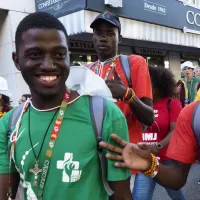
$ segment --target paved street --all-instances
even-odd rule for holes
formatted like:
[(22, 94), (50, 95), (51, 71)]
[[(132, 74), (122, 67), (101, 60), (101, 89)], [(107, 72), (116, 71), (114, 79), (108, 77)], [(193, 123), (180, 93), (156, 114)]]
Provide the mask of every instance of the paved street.
[[(186, 200), (200, 200), (200, 185), (197, 184), (198, 180), (200, 177), (200, 165), (198, 164), (194, 164), (191, 169), (190, 172), (187, 183), (183, 188), (183, 192), (185, 196)], [(153, 200), (171, 200), (168, 196), (166, 192), (162, 187), (158, 186), (157, 186), (155, 191), (154, 194)]]

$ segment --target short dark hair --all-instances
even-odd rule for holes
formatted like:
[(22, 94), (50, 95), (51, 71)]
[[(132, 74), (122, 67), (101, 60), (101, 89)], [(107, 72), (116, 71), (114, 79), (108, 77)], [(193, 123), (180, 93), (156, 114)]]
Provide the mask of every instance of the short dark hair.
[(153, 89), (154, 88), (158, 88), (160, 92), (160, 97), (164, 98), (167, 97), (172, 97), (176, 96), (176, 83), (174, 75), (172, 74), (170, 70), (167, 69), (162, 66), (155, 67), (153, 66), (149, 66), (149, 71), (151, 79)]
[(29, 98), (31, 98), (31, 94), (24, 94), (21, 96), (26, 98), (26, 100)]
[(0, 101), (0, 105), (3, 106), (2, 112), (7, 112), (13, 108), (10, 106), (10, 98), (8, 96), (4, 95), (2, 95), (2, 99)]
[(62, 31), (65, 35), (67, 40), (68, 37), (67, 32), (64, 26), (57, 18), (50, 14), (45, 12), (37, 12), (35, 13), (30, 14), (23, 19), (19, 24), (17, 28), (15, 38), (16, 52), (20, 51), (19, 50), (20, 43), (22, 38), (22, 34), (26, 31), (30, 29), (38, 28), (55, 29)]

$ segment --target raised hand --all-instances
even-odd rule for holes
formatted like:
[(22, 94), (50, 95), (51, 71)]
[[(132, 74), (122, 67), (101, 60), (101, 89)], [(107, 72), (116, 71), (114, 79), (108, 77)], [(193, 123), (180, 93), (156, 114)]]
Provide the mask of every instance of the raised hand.
[(120, 148), (109, 144), (105, 142), (100, 142), (100, 146), (118, 154), (106, 154), (106, 158), (118, 161), (120, 162), (116, 162), (115, 165), (116, 167), (125, 168), (132, 169), (130, 170), (144, 171), (148, 170), (151, 166), (151, 151), (148, 145), (141, 143), (136, 145), (136, 144), (127, 143), (127, 142), (123, 140), (115, 134), (111, 134), (113, 135), (111, 137), (115, 140), (117, 144), (121, 145), (124, 148)]
[(122, 99), (126, 92), (126, 86), (122, 83), (121, 79), (118, 74), (115, 67), (114, 66), (112, 71), (113, 75), (113, 79), (110, 80), (106, 80), (106, 83), (109, 88), (111, 91), (113, 98), (118, 99)]

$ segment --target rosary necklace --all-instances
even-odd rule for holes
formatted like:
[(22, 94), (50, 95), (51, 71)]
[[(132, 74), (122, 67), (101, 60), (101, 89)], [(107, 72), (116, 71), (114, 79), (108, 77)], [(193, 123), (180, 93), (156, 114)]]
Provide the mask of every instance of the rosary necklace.
[[(53, 120), (58, 112), (58, 108), (57, 110), (54, 114), (46, 130), (41, 146), (39, 150), (39, 152), (37, 156), (36, 157), (36, 153), (34, 149), (35, 148), (32, 148), (35, 159), (35, 161), (34, 168), (33, 168), (28, 171), (34, 174), (34, 180), (33, 185), (36, 186), (37, 186), (37, 182), (38, 174), (42, 172), (42, 169), (39, 168), (39, 157), (41, 153), (42, 148), (46, 137), (49, 129), (53, 121)], [(29, 138), (31, 146), (32, 147), (34, 146), (32, 140), (31, 136), (30, 121), (30, 106), (29, 108), (28, 127), (29, 131), (28, 132), (29, 134)]]
[(103, 62), (103, 66), (100, 61), (97, 61), (97, 64), (95, 68), (95, 73), (101, 77), (102, 77), (103, 73), (103, 70), (104, 64), (111, 62), (111, 64), (108, 68), (105, 75), (104, 80), (107, 80), (111, 72), (112, 69), (114, 69), (112, 68), (116, 66), (116, 60), (118, 56), (117, 55), (113, 57), (108, 59)]

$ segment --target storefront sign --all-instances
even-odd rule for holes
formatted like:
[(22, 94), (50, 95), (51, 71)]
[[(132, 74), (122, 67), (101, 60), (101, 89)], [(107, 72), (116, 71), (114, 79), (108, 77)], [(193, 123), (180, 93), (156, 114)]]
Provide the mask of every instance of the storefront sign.
[(192, 4), (185, 4), (184, 1), (176, 0), (131, 0), (133, 1), (127, 0), (123, 0), (123, 7), (120, 9), (112, 8), (108, 8), (110, 7), (104, 5), (104, 0), (100, 0), (96, 1), (92, 0), (87, 0), (87, 9), (101, 12), (105, 10), (108, 10), (122, 17), (146, 22), (160, 25), (174, 28), (197, 34), (200, 34), (200, 8), (189, 6)]
[(200, 13), (195, 13), (192, 11), (188, 11), (186, 15), (187, 22), (192, 25), (195, 24), (196, 26), (200, 26)]
[(181, 53), (182, 58), (191, 59), (193, 59), (200, 60), (200, 54), (194, 53)]
[(88, 42), (74, 41), (70, 41), (69, 44), (69, 48), (72, 49), (81, 49), (90, 50), (94, 50), (94, 47), (93, 43)]
[(157, 14), (166, 15), (167, 13), (167, 7), (164, 5), (158, 4), (150, 1), (144, 0), (144, 10), (157, 13)]
[(44, 11), (54, 15), (57, 17), (60, 17), (66, 15), (67, 13), (71, 13), (85, 8), (85, 6), (86, 0), (35, 0), (36, 10), (37, 11)]
[(152, 55), (157, 56), (166, 56), (167, 52), (166, 50), (162, 50), (156, 49), (145, 48), (135, 47), (134, 49), (136, 54), (145, 55), (150, 55), (154, 56)]
[(83, 9), (96, 11), (101, 12), (107, 10), (112, 12), (122, 17), (146, 22), (160, 25), (174, 28), (182, 30), (196, 34), (200, 34), (200, 9), (189, 6), (192, 4), (186, 4), (181, 0), (123, 0), (122, 8), (115, 8), (105, 5), (105, 0), (97, 0), (99, 1), (93, 0), (35, 0), (36, 8), (37, 11), (45, 11), (50, 13), (58, 17), (60, 17)]

